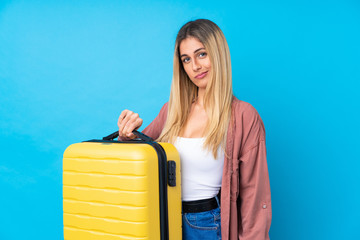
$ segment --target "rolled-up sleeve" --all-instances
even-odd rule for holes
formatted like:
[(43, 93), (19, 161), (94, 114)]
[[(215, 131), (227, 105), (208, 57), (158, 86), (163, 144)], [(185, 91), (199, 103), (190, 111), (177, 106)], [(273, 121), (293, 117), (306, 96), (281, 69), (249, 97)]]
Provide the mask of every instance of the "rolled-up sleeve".
[(240, 163), (240, 180), (239, 185), (240, 189), (240, 213), (241, 217), (239, 229), (239, 239), (244, 240), (269, 240), (269, 231), (271, 223), (272, 214), (271, 203), (271, 196), (269, 178), (266, 155), (266, 151), (265, 140), (260, 140), (257, 145), (254, 146), (241, 156)]

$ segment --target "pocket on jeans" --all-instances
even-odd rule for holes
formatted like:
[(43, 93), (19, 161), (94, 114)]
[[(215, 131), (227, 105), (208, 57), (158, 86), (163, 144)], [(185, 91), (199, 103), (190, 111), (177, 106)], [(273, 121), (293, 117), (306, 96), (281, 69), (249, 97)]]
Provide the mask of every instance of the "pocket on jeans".
[(190, 227), (198, 229), (207, 230), (217, 230), (220, 226), (220, 210), (214, 209), (216, 210), (205, 211), (207, 212), (193, 213), (185, 213), (184, 216), (186, 222)]

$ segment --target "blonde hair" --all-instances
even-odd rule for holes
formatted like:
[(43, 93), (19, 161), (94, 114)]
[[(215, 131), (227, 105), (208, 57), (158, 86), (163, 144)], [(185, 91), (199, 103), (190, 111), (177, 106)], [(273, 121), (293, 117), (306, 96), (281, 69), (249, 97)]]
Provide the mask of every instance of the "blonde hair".
[(179, 48), (181, 41), (187, 38), (192, 37), (198, 39), (204, 46), (210, 58), (212, 73), (206, 88), (204, 98), (204, 107), (208, 116), (208, 121), (205, 130), (205, 138), (204, 147), (212, 151), (214, 157), (216, 157), (218, 148), (221, 147), (225, 150), (227, 130), (231, 116), (231, 105), (233, 97), (230, 52), (225, 37), (221, 30), (216, 24), (209, 20), (203, 19), (199, 19), (187, 23), (180, 29), (176, 38), (173, 65), (173, 77), (168, 108), (167, 119), (161, 134), (157, 140), (160, 141), (174, 143), (175, 139), (180, 133), (186, 122), (189, 115), (192, 103), (197, 97), (198, 87), (190, 80), (183, 67), (180, 57)]

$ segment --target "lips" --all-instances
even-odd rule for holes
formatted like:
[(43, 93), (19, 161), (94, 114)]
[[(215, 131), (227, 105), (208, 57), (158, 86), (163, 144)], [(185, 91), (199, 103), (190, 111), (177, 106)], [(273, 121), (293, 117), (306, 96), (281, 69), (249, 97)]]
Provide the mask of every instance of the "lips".
[(201, 73), (195, 76), (196, 79), (201, 79), (205, 77), (207, 75), (208, 71)]

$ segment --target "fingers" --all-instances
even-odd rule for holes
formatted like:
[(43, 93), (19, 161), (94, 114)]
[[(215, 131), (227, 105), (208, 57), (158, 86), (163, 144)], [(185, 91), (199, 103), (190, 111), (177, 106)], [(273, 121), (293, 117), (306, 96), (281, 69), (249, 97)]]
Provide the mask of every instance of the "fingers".
[(118, 119), (119, 134), (120, 133), (122, 133), (122, 131), (127, 121), (128, 120), (127, 115), (131, 114), (131, 111), (127, 110), (123, 110)]
[(142, 125), (143, 121), (139, 116), (140, 115), (129, 110), (124, 110), (120, 115), (118, 121), (119, 132), (119, 136), (131, 138), (132, 139), (136, 137), (132, 132), (132, 131), (137, 129)]
[(130, 118), (133, 113), (132, 111), (128, 110), (124, 110), (120, 115), (118, 121), (119, 132), (119, 136), (126, 137), (126, 135), (127, 133), (125, 128), (127, 124), (130, 119)]

